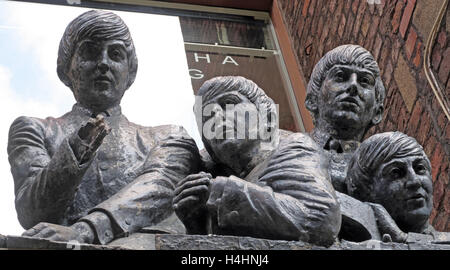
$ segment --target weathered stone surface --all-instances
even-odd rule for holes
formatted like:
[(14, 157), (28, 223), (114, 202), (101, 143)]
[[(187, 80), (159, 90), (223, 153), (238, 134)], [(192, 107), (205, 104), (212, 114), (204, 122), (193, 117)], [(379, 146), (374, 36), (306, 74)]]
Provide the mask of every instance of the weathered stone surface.
[(80, 244), (76, 242), (62, 242), (52, 241), (45, 239), (41, 239), (28, 237), (16, 236), (6, 236), (6, 249), (24, 249), (55, 250), (64, 250), (68, 249), (73, 250), (122, 250), (127, 248), (112, 246), (96, 245), (84, 244)]
[(5, 248), (6, 248), (6, 236), (4, 236), (0, 234), (0, 249)]
[(159, 250), (309, 250), (324, 249), (326, 248), (311, 245), (300, 241), (293, 241), (273, 240), (261, 239), (249, 237), (220, 236), (218, 235), (156, 235), (156, 249)]
[(334, 244), (328, 248), (311, 245), (300, 241), (287, 241), (260, 239), (248, 237), (221, 236), (215, 235), (187, 235), (165, 234), (154, 234), (136, 233), (128, 237), (116, 240), (107, 245), (96, 245), (80, 244), (50, 241), (50, 240), (16, 236), (7, 236), (5, 242), (4, 248), (11, 249), (39, 249), (64, 250), (68, 249), (79, 250), (450, 250), (450, 245), (446, 244), (420, 243), (412, 243), (404, 244), (391, 242), (386, 243), (376, 240), (370, 240), (358, 243), (343, 240)]
[(108, 246), (118, 246), (124, 248), (138, 250), (155, 250), (155, 234), (143, 233), (137, 233), (133, 234), (128, 237), (120, 238), (109, 243)]

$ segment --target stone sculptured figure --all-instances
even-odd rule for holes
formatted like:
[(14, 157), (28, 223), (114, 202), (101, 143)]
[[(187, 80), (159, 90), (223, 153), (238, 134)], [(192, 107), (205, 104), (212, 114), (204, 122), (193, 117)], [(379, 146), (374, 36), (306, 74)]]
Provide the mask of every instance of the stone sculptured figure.
[[(431, 173), (431, 164), (421, 145), (415, 139), (400, 132), (386, 132), (371, 136), (363, 142), (350, 161), (346, 181), (348, 189), (350, 195), (362, 201), (370, 203), (377, 216), (384, 216), (388, 218), (378, 218), (378, 226), (382, 234), (387, 234), (397, 242), (406, 242), (413, 238), (420, 239), (421, 237), (416, 235), (412, 236), (408, 233), (422, 234), (431, 236), (430, 242), (450, 243), (450, 234), (436, 231), (428, 221), (433, 207), (433, 189)], [(424, 235), (423, 240), (427, 240)]]
[(60, 42), (57, 65), (57, 73), (62, 82), (72, 90), (76, 101), (71, 111), (58, 118), (49, 117), (45, 119), (29, 117), (20, 117), (13, 122), (9, 131), (8, 154), (15, 186), (15, 203), (19, 221), (27, 231), (23, 235), (66, 241), (75, 239), (81, 242), (105, 244), (116, 238), (137, 231), (141, 228), (157, 224), (172, 214), (172, 196), (177, 182), (186, 176), (196, 172), (200, 157), (195, 142), (190, 138), (182, 127), (168, 125), (155, 127), (145, 127), (128, 121), (121, 111), (120, 102), (125, 92), (134, 82), (138, 64), (134, 46), (129, 30), (121, 18), (110, 12), (93, 10), (83, 13), (68, 25)]
[[(203, 139), (205, 146), (215, 165), (208, 167), (207, 171), (212, 173), (188, 177), (178, 185), (174, 199), (174, 206), (177, 214), (191, 233), (204, 232), (206, 216), (212, 217), (213, 232), (248, 235), (266, 238), (285, 239), (297, 238), (311, 242), (330, 244), (340, 224), (337, 217), (318, 218), (298, 209), (308, 209), (308, 203), (317, 200), (328, 200), (321, 206), (336, 213), (334, 206), (335, 194), (327, 185), (327, 181), (333, 184), (341, 206), (343, 230), (354, 230), (358, 225), (363, 232), (361, 240), (379, 237), (373, 214), (370, 221), (358, 216), (363, 212), (372, 210), (363, 203), (347, 195), (345, 180), (348, 162), (358, 147), (368, 129), (382, 120), (385, 91), (380, 75), (380, 71), (374, 58), (367, 50), (357, 45), (344, 45), (334, 49), (323, 56), (314, 68), (307, 90), (306, 106), (311, 112), (316, 126), (310, 134), (298, 134), (280, 136), (280, 143), (264, 154), (259, 145), (261, 141), (241, 140), (231, 140)], [(232, 86), (242, 79), (219, 78), (205, 83), (199, 91), (205, 105), (210, 101), (223, 107), (227, 104), (247, 102), (249, 95), (237, 98), (227, 92), (244, 92), (237, 86)], [(333, 221), (327, 234), (322, 238), (302, 237), (302, 230), (314, 236), (314, 228), (307, 225), (308, 218), (323, 222), (328, 219)], [(253, 232), (241, 225), (244, 221), (248, 224), (252, 224)], [(316, 184), (322, 185), (320, 189), (311, 188)], [(281, 220), (293, 226), (283, 226)], [(258, 155), (263, 157), (254, 165)], [(296, 211), (298, 215), (296, 219), (291, 219)], [(249, 187), (255, 187), (251, 196)], [(201, 220), (200, 225), (195, 224), (195, 220)], [(207, 122), (203, 118), (201, 128)], [(327, 191), (322, 194), (316, 190)], [(240, 209), (244, 204), (249, 207)], [(272, 196), (265, 197), (266, 192)], [(248, 88), (259, 88), (254, 85)]]
[[(269, 239), (300, 240), (311, 243), (326, 246), (333, 244), (339, 231), (341, 219), (338, 202), (328, 174), (327, 168), (319, 152), (314, 151), (316, 143), (307, 135), (299, 133), (284, 133), (279, 136), (276, 107), (273, 101), (253, 82), (242, 77), (215, 77), (205, 82), (198, 92), (201, 101), (196, 103), (196, 112), (202, 114), (197, 119), (207, 153), (202, 151), (206, 172), (190, 175), (180, 182), (176, 188), (173, 202), (176, 214), (184, 223), (188, 233), (195, 234), (205, 234), (209, 233), (256, 237)], [(257, 130), (269, 130), (270, 137), (258, 136), (251, 138), (251, 133)], [(264, 119), (264, 114), (269, 114), (268, 121), (251, 122), (252, 118)]]

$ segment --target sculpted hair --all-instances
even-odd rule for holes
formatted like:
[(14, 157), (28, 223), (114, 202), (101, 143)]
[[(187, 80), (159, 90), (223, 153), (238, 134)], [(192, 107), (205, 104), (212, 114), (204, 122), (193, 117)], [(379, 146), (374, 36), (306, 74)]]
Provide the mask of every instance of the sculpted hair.
[(347, 173), (346, 182), (349, 195), (354, 197), (362, 201), (376, 202), (372, 192), (374, 182), (378, 180), (374, 177), (377, 170), (381, 165), (390, 161), (395, 158), (401, 158), (411, 156), (422, 156), (426, 160), (427, 168), (431, 172), (431, 164), (422, 147), (414, 138), (410, 137), (403, 133), (399, 132), (387, 132), (376, 134), (370, 137), (361, 144), (359, 148), (354, 154), (349, 163)]
[(254, 103), (258, 110), (264, 109), (268, 112), (275, 113), (271, 115), (277, 115), (275, 104), (273, 100), (265, 94), (265, 93), (257, 84), (250, 80), (240, 76), (218, 76), (204, 82), (198, 91), (197, 95), (202, 97), (203, 106), (211, 100), (217, 96), (226, 92), (236, 91), (245, 96), (253, 103)]
[(118, 40), (123, 41), (127, 50), (129, 69), (129, 74), (127, 88), (134, 82), (136, 75), (138, 63), (132, 38), (128, 28), (121, 18), (115, 14), (111, 12), (99, 10), (92, 10), (82, 14), (70, 22), (65, 31), (60, 42), (57, 63), (57, 73), (61, 81), (71, 89), (71, 82), (67, 75), (71, 64), (72, 58), (79, 42), (88, 39), (95, 41)]
[(385, 89), (382, 81), (380, 77), (380, 70), (377, 63), (371, 53), (364, 48), (358, 45), (350, 45), (343, 45), (335, 48), (324, 55), (315, 66), (312, 72), (307, 88), (307, 95), (305, 103), (306, 107), (311, 113), (315, 124), (319, 109), (317, 104), (318, 98), (322, 84), (331, 68), (336, 65), (353, 65), (367, 69), (372, 72), (376, 79), (375, 81), (376, 103), (382, 106), (385, 98)]

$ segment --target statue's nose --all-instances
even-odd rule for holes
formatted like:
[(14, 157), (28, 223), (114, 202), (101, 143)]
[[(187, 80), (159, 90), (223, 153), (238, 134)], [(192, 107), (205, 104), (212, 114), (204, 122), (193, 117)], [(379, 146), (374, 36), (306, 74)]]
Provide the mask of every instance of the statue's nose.
[(350, 76), (347, 89), (347, 93), (348, 91), (350, 95), (356, 95), (358, 92), (358, 88), (357, 75), (356, 73), (352, 73)]
[(107, 52), (103, 52), (101, 56), (101, 59), (99, 59), (98, 66), (99, 71), (102, 73), (106, 73), (110, 69), (109, 65)]

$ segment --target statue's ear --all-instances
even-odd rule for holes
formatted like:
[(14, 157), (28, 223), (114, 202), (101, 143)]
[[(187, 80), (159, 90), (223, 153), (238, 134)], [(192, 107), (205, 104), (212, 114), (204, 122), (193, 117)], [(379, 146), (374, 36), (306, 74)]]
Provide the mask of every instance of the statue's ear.
[(310, 95), (309, 94), (306, 98), (305, 103), (306, 108), (311, 112), (315, 114), (316, 112), (317, 114), (318, 110), (317, 97)]
[(383, 117), (384, 110), (384, 106), (379, 104), (375, 110), (374, 117), (372, 119), (372, 124), (375, 125), (379, 124), (381, 121)]

